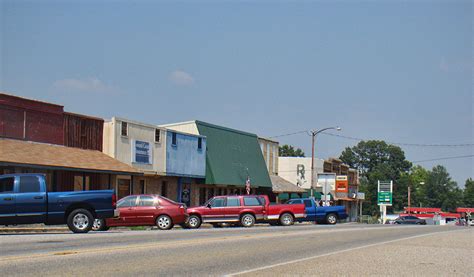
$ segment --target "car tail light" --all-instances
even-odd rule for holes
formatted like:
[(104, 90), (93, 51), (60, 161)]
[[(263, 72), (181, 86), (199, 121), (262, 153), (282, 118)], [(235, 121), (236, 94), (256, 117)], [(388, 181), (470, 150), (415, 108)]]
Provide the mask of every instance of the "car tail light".
[(113, 193), (112, 198), (112, 204), (113, 208), (116, 208), (117, 197), (115, 193)]

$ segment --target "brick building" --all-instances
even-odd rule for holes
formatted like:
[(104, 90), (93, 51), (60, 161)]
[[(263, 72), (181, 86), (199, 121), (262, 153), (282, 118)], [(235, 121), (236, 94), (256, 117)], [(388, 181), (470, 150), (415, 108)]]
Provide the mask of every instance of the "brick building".
[[(49, 188), (54, 191), (77, 190), (108, 188), (118, 174), (133, 175), (141, 173), (131, 167), (116, 161), (102, 153), (102, 140), (104, 119), (65, 112), (63, 106), (51, 103), (0, 93), (0, 137), (4, 155), (0, 155), (0, 174), (15, 173), (42, 173), (46, 174)], [(100, 164), (91, 163), (91, 161), (100, 161)], [(32, 157), (27, 157), (23, 153), (29, 153)], [(61, 156), (51, 156), (52, 152)], [(68, 157), (68, 161), (61, 157)]]

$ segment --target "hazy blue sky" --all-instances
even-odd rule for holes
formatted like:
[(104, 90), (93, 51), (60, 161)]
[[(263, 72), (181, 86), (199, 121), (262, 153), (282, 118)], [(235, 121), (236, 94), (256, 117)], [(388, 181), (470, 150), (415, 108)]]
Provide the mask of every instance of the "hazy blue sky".
[[(250, 1), (240, 2), (218, 1), (197, 3), (184, 1), (180, 3), (143, 1), (132, 3), (117, 1), (0, 1), (0, 90), (18, 95), (62, 104), (69, 111), (109, 118), (115, 115), (149, 123), (161, 124), (196, 119), (257, 133), (261, 136), (271, 136), (309, 129), (338, 125), (343, 128), (341, 135), (398, 142), (448, 144), (473, 143), (473, 9), (471, 1), (376, 1), (359, 2), (331, 1), (281, 2), (277, 3)], [(453, 148), (403, 147), (411, 161), (474, 154), (473, 146)], [(466, 178), (473, 176), (473, 157), (422, 163), (427, 169), (438, 163), (446, 166), (455, 179), (463, 185)], [(317, 157), (338, 156), (344, 147), (354, 145), (356, 141), (322, 135), (317, 138)], [(278, 138), (281, 144), (288, 143), (302, 148), (310, 155), (311, 138), (304, 134)]]

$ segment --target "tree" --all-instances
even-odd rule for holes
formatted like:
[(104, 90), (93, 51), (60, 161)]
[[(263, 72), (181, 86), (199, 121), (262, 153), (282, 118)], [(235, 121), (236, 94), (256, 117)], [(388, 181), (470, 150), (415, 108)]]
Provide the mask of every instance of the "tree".
[(364, 206), (364, 213), (377, 214), (379, 209), (377, 205), (377, 181), (394, 180), (394, 194), (393, 196), (394, 208), (398, 209), (403, 208), (407, 200), (406, 194), (409, 181), (408, 177), (401, 178), (403, 174), (407, 174), (412, 164), (406, 160), (403, 150), (397, 146), (387, 144), (385, 141), (373, 140), (359, 142), (355, 147), (347, 147), (340, 156), (341, 160), (352, 168), (358, 169), (361, 179), (361, 185), (360, 190), (366, 193), (366, 200)]
[(293, 146), (284, 144), (286, 145), (284, 145), (279, 147), (279, 156), (284, 157), (305, 157), (305, 153), (299, 148), (298, 148), (295, 150)]
[(440, 208), (444, 211), (455, 211), (456, 208), (463, 205), (463, 194), (462, 190), (458, 187), (456, 182), (452, 180), (450, 176), (445, 167), (437, 165), (428, 173), (426, 184), (423, 193), (425, 197), (426, 206)]
[(474, 180), (471, 178), (470, 178), (466, 180), (463, 194), (464, 202), (464, 204), (468, 207), (474, 207)]
[(419, 165), (415, 165), (417, 166), (412, 167), (409, 174), (409, 185), (411, 188), (411, 206), (426, 206), (427, 202), (425, 195), (426, 187), (425, 189), (427, 178), (428, 180), (429, 171)]

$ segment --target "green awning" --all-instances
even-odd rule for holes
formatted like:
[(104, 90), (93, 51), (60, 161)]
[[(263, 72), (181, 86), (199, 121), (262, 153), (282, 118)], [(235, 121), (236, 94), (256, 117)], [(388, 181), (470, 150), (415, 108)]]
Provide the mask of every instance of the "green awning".
[(195, 121), (199, 134), (206, 136), (207, 143), (206, 166), (206, 184), (235, 185), (244, 186), (249, 175), (252, 187), (272, 187), (272, 185), (264, 159), (258, 141), (257, 135), (227, 128), (199, 121)]

